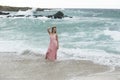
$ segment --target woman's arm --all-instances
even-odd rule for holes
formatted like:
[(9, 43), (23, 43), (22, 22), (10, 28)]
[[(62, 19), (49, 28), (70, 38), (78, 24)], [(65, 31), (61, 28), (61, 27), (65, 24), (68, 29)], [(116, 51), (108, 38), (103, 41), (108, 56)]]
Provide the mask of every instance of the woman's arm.
[(59, 45), (58, 36), (56, 33), (57, 45), (57, 49), (59, 49)]
[(47, 30), (49, 34), (51, 33), (50, 28), (49, 26)]

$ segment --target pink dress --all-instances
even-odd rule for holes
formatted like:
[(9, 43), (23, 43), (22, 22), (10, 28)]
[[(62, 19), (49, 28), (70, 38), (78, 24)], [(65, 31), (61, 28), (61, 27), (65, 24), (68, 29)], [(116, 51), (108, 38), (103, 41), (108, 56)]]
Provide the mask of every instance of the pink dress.
[(57, 37), (54, 35), (50, 35), (50, 43), (47, 51), (46, 56), (45, 58), (49, 60), (56, 60), (57, 56), (57, 45), (58, 47), (57, 41)]

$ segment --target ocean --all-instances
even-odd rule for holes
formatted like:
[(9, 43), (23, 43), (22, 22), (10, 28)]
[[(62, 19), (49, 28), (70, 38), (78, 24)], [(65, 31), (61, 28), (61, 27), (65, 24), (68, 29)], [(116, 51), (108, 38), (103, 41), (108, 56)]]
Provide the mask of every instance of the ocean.
[(49, 36), (47, 32), (47, 28), (49, 27), (56, 26), (59, 39), (59, 49), (57, 53), (57, 59), (58, 61), (71, 60), (88, 60), (98, 64), (110, 66), (120, 67), (120, 10), (118, 9), (53, 9), (51, 10), (47, 10), (34, 13), (31, 11), (33, 10), (26, 11), (10, 12), (12, 15), (17, 14), (22, 14), (26, 15), (30, 14), (36, 14), (45, 15), (43, 16), (54, 14), (58, 11), (62, 11), (65, 15), (72, 16), (72, 18), (67, 17), (62, 19), (53, 19), (45, 17), (33, 18), (35, 17), (20, 17), (16, 18), (12, 17), (6, 18), (7, 17), (0, 18), (0, 54), (4, 55), (14, 55), (12, 54), (19, 55), (29, 55), (40, 54), (45, 55), (49, 44)]

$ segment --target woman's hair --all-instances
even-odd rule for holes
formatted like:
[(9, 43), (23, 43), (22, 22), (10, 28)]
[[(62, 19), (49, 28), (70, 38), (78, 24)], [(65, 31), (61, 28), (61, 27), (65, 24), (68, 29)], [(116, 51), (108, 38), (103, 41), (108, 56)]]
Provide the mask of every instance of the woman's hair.
[[(56, 26), (52, 27), (52, 34), (54, 29), (55, 28), (57, 27), (55, 27)], [(55, 33), (56, 33), (56, 32), (55, 31)]]

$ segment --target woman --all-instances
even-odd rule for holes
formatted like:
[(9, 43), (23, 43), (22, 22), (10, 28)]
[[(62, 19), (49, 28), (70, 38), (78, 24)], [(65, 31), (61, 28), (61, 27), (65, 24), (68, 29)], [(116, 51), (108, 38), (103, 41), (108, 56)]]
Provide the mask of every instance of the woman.
[(56, 31), (56, 27), (52, 27), (52, 32), (49, 27), (47, 30), (48, 31), (50, 38), (50, 43), (47, 51), (46, 56), (45, 58), (49, 60), (52, 60), (53, 61), (57, 59), (57, 51), (59, 47), (58, 37)]

